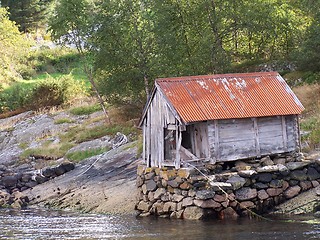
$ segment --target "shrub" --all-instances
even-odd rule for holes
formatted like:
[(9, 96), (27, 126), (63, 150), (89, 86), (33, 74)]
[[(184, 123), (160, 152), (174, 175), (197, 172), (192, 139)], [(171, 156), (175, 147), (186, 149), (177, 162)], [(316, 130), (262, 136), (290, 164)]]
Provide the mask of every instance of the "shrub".
[(32, 86), (28, 86), (27, 84), (14, 83), (11, 87), (4, 90), (0, 92), (0, 111), (1, 113), (18, 109), (25, 108), (29, 103), (31, 101), (33, 89)]
[(48, 78), (44, 81), (39, 82), (34, 89), (32, 95), (30, 105), (30, 109), (35, 109), (54, 106), (63, 105), (67, 105), (75, 101), (80, 97), (86, 95), (86, 89), (83, 83), (74, 79), (72, 75), (68, 75), (62, 76), (58, 78), (54, 78), (48, 75)]

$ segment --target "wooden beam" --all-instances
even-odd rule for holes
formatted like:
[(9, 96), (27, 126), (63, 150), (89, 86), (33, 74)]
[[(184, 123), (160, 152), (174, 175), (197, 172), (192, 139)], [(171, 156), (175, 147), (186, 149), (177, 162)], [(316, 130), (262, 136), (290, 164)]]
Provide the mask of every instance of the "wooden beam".
[(286, 125), (286, 121), (285, 116), (281, 116), (282, 132), (283, 143), (284, 151), (288, 151), (287, 142), (288, 144), (287, 134)]
[(215, 141), (214, 154), (216, 160), (219, 160), (220, 156), (219, 149), (219, 129), (218, 120), (214, 120), (215, 137)]
[(192, 153), (181, 145), (180, 147), (180, 151), (186, 155), (188, 157), (193, 160), (197, 160), (200, 158), (197, 157)]
[(179, 130), (177, 125), (176, 136), (176, 151), (175, 168), (178, 169), (179, 169), (181, 164), (180, 151), (182, 140), (182, 134)]
[(257, 157), (261, 157), (261, 151), (259, 137), (259, 130), (257, 120), (257, 118), (252, 118), (253, 122), (254, 135), (255, 141), (255, 145)]

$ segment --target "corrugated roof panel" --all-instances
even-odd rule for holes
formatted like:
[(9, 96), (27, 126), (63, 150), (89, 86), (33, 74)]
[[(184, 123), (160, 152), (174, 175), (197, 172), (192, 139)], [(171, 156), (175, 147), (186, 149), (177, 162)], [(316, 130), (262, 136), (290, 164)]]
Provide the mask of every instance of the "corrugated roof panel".
[(201, 121), (219, 119), (238, 118), (257, 117), (283, 115), (300, 114), (304, 108), (282, 77), (277, 72), (259, 72), (257, 73), (224, 74), (203, 76), (193, 76), (157, 79), (156, 82), (160, 89), (175, 109), (183, 121), (187, 123)]

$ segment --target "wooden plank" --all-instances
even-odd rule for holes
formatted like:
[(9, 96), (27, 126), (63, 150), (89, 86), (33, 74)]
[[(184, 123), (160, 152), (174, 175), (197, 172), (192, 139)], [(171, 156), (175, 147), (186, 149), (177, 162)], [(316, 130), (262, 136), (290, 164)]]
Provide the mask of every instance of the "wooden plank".
[(214, 120), (215, 137), (214, 144), (215, 145), (214, 152), (214, 156), (216, 160), (220, 159), (220, 155), (219, 148), (220, 150), (219, 141), (219, 127), (218, 120)]
[(197, 157), (192, 153), (181, 145), (180, 148), (180, 152), (181, 152), (187, 156), (189, 158), (187, 159), (183, 159), (185, 160), (190, 160), (188, 159), (196, 160), (200, 159)]
[(143, 148), (142, 157), (145, 162), (146, 162), (146, 132), (147, 128), (146, 121), (146, 116), (143, 121), (143, 130), (142, 128), (143, 132)]
[[(179, 169), (181, 165), (180, 153), (180, 149), (182, 140), (182, 136), (181, 132), (177, 130), (176, 133), (176, 152), (175, 167), (177, 169)], [(178, 125), (177, 128), (178, 130)]]
[(260, 147), (259, 132), (257, 120), (257, 118), (253, 118), (252, 121), (253, 119), (253, 128), (254, 132), (255, 148), (257, 156), (258, 157), (262, 156), (261, 155)]
[(220, 143), (219, 151), (220, 157), (216, 160), (219, 162), (223, 161), (240, 159), (252, 157), (256, 156), (255, 146), (255, 142), (253, 139), (252, 141), (244, 142), (240, 142), (237, 144), (229, 145), (231, 144), (222, 144)]
[(284, 151), (288, 152), (286, 151), (288, 151), (287, 143), (288, 141), (287, 136), (286, 121), (285, 117), (283, 116), (281, 116), (282, 127), (282, 131), (283, 145)]
[(149, 107), (147, 114), (147, 123), (146, 121), (147, 126), (146, 139), (145, 143), (146, 145), (146, 153), (147, 155), (146, 160), (146, 164), (149, 168), (151, 164), (150, 156), (151, 144), (151, 138), (150, 140), (151, 132), (151, 108)]

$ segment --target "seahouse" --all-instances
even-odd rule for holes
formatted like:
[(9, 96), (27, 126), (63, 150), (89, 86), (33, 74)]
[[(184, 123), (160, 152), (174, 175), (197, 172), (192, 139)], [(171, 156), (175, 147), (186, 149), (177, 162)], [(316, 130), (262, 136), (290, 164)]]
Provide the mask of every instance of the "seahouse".
[(188, 162), (201, 161), (213, 163), (232, 161), (241, 159), (258, 158), (268, 155), (297, 151), (300, 149), (299, 116), (304, 109), (301, 103), (282, 77), (276, 72), (257, 72), (255, 73), (244, 73), (178, 77), (156, 79), (152, 93), (146, 105), (140, 121), (140, 126), (143, 130), (143, 158), (147, 166), (152, 167), (174, 166), (176, 169), (187, 166)]

